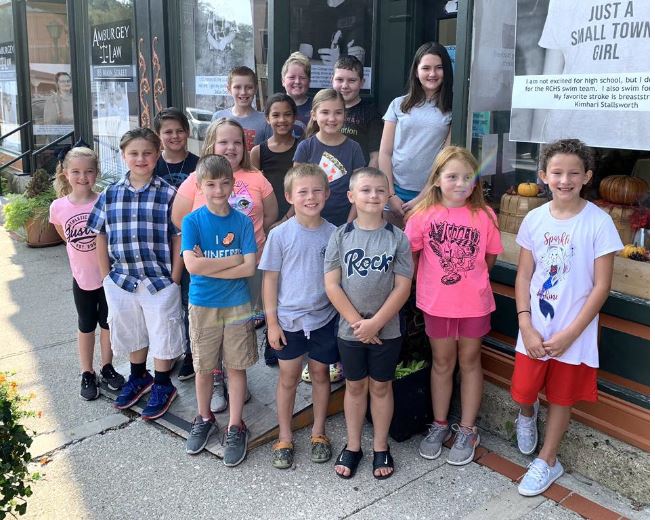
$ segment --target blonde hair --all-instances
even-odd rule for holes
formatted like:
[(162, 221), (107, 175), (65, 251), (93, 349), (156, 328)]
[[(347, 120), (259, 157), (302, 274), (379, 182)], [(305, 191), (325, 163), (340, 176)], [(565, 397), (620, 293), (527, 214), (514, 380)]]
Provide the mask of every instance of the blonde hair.
[(337, 100), (341, 102), (345, 112), (345, 102), (342, 95), (332, 88), (319, 90), (312, 100), (311, 115), (306, 131), (306, 138), (308, 138), (315, 134), (320, 130), (316, 120), (316, 112), (322, 102)]
[(415, 207), (410, 213), (409, 216), (425, 211), (434, 206), (443, 204), (443, 195), (440, 187), (436, 185), (437, 180), (448, 162), (454, 160), (458, 160), (469, 166), (472, 170), (475, 177), (473, 190), (467, 201), (467, 206), (475, 213), (480, 210), (484, 211), (497, 228), (495, 216), (492, 210), (487, 205), (484, 199), (482, 187), (482, 183), (478, 175), (479, 171), (479, 165), (476, 159), (467, 149), (456, 146), (447, 146), (442, 149), (435, 159), (432, 168), (430, 176), (426, 184), (430, 186), (430, 188), (426, 195)]
[(309, 59), (305, 55), (300, 52), (296, 51), (291, 54), (284, 63), (281, 70), (281, 75), (282, 81), (284, 81), (284, 77), (288, 71), (289, 67), (294, 64), (302, 66), (306, 75), (308, 79), (311, 79), (311, 64)]
[(311, 177), (316, 177), (321, 179), (327, 191), (329, 188), (329, 182), (327, 176), (323, 170), (316, 164), (303, 163), (295, 166), (288, 170), (284, 178), (284, 189), (285, 193), (290, 194), (292, 193), (293, 185), (294, 181), (302, 178)]
[(233, 171), (229, 162), (224, 156), (212, 154), (202, 156), (198, 161), (195, 172), (196, 176), (196, 181), (199, 187), (203, 180), (216, 180), (224, 178), (234, 181)]
[(219, 128), (224, 125), (232, 126), (239, 129), (243, 146), (243, 155), (239, 165), (242, 170), (253, 171), (250, 161), (250, 154), (248, 153), (245, 133), (241, 124), (236, 121), (223, 117), (211, 123), (207, 130), (203, 144), (200, 150), (200, 157), (211, 154), (214, 154), (214, 147), (216, 140), (216, 135)]
[(69, 168), (70, 160), (85, 158), (93, 162), (97, 173), (99, 173), (98, 157), (96, 152), (86, 147), (74, 147), (65, 156), (63, 160), (58, 162), (56, 169), (55, 179), (53, 185), (57, 195), (60, 198), (72, 193), (72, 187), (66, 176), (66, 172)]

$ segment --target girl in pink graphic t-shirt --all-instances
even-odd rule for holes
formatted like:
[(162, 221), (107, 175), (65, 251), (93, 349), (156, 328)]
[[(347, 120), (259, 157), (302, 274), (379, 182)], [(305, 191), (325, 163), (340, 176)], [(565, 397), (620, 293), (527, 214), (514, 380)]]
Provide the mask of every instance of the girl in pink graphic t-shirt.
[(452, 378), (456, 362), (459, 361), (461, 377), (461, 423), (451, 425), (456, 437), (446, 462), (455, 465), (463, 465), (471, 462), (480, 439), (475, 423), (482, 396), (483, 377), (480, 358), (481, 338), (490, 331), (490, 315), (495, 306), (489, 279), (489, 271), (494, 265), (497, 256), (503, 249), (494, 212), (484, 203), (481, 183), (477, 175), (478, 163), (468, 150), (448, 145), (437, 157), (427, 184), (429, 190), (410, 215), (405, 228), (417, 266), (416, 305), (424, 313), (426, 330), (432, 349), (431, 389), (434, 419), (427, 435), (420, 444), (419, 452), (424, 458), (435, 459), (440, 455), (442, 445), (451, 435), (447, 419), (452, 390)]
[(50, 222), (54, 224), (58, 232), (66, 242), (67, 252), (73, 277), (73, 294), (78, 316), (78, 344), (82, 377), (80, 395), (84, 400), (93, 400), (99, 396), (98, 379), (93, 369), (93, 361), (96, 327), (100, 324), (100, 342), (102, 367), (99, 377), (113, 390), (119, 390), (124, 383), (124, 378), (114, 370), (107, 317), (108, 310), (103, 288), (96, 252), (96, 235), (90, 232), (86, 226), (89, 215), (98, 197), (93, 189), (97, 176), (98, 157), (93, 150), (83, 147), (77, 147), (70, 150), (58, 165), (55, 183), (58, 198), (50, 205)]

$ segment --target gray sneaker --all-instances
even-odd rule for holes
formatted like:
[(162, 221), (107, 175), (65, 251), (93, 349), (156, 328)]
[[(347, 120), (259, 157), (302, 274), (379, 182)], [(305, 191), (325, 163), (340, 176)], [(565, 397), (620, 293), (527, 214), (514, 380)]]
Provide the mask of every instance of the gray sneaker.
[(520, 412), (515, 422), (516, 427), (518, 450), (525, 455), (529, 455), (533, 453), (537, 447), (538, 439), (537, 419), (539, 407), (539, 401), (537, 400), (533, 405), (533, 417), (524, 417)]
[(473, 460), (475, 453), (475, 448), (480, 444), (480, 436), (476, 427), (470, 428), (453, 424), (452, 429), (456, 434), (454, 442), (447, 458), (447, 462), (452, 465), (461, 466), (469, 463)]
[(210, 406), (211, 411), (215, 413), (220, 413), (226, 410), (228, 406), (226, 395), (225, 381), (222, 372), (214, 373), (213, 390)]
[(199, 415), (194, 419), (189, 436), (186, 443), (186, 453), (191, 454), (198, 454), (204, 449), (212, 432), (217, 429), (216, 421), (213, 415), (209, 421), (205, 421), (201, 415)]
[(432, 423), (426, 436), (422, 440), (419, 447), (419, 453), (423, 458), (431, 460), (438, 458), (441, 453), (443, 443), (447, 441), (451, 436), (451, 432), (447, 424), (443, 426), (436, 423)]
[(237, 465), (245, 459), (246, 455), (249, 436), (249, 432), (244, 422), (242, 422), (240, 426), (232, 426), (227, 429), (223, 462), (225, 466), (232, 467)]

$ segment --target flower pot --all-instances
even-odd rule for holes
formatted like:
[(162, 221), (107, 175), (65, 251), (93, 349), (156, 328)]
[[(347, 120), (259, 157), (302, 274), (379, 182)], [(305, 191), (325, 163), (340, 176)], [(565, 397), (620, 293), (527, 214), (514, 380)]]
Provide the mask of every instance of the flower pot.
[(36, 248), (54, 246), (63, 242), (54, 225), (49, 222), (43, 222), (39, 220), (30, 219), (25, 225), (27, 246)]

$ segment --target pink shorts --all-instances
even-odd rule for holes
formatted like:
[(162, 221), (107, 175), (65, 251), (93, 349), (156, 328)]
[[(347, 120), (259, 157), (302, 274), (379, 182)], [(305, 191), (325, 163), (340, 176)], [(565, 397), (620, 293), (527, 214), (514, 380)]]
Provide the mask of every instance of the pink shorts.
[(448, 318), (433, 316), (424, 312), (425, 330), (428, 337), (437, 339), (450, 338), (460, 339), (458, 337), (475, 338), (480, 338), (484, 336), (491, 330), (490, 321), (490, 314), (478, 317), (460, 318)]

